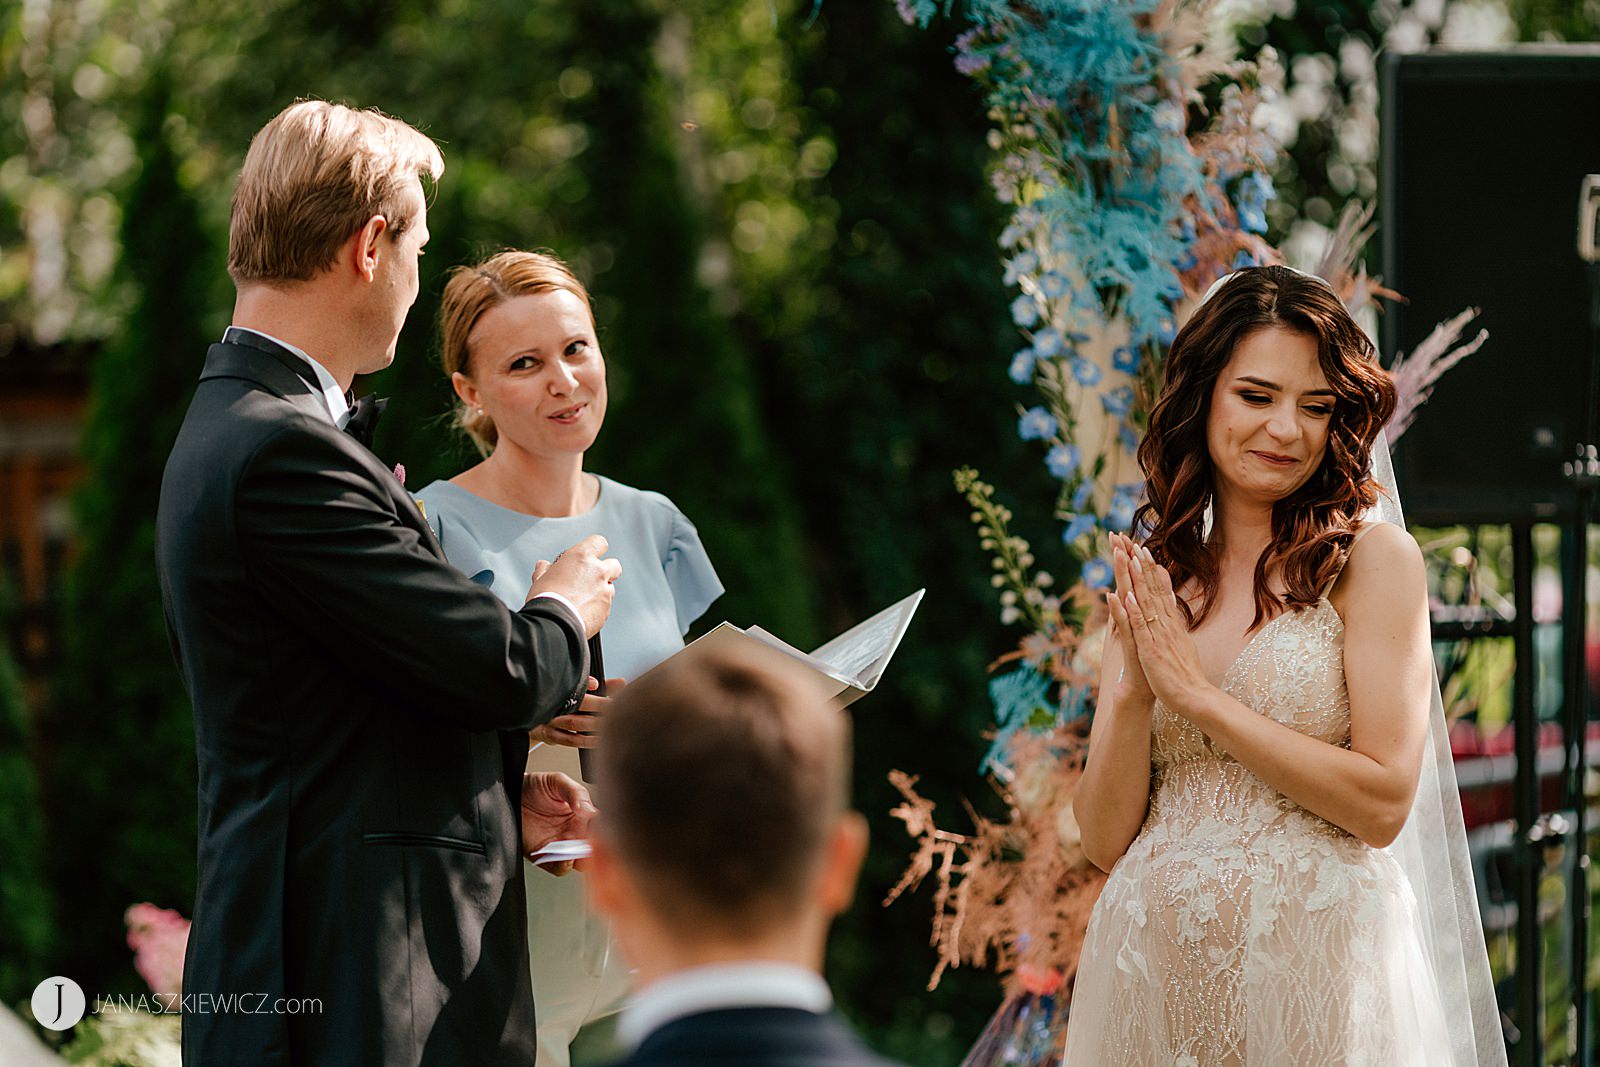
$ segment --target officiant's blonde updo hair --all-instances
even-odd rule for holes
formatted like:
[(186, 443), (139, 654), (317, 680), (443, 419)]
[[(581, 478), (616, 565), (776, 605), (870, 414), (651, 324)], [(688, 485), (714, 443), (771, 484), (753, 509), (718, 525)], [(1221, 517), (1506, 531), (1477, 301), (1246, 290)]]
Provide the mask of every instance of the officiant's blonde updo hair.
[(391, 239), (405, 232), (416, 220), (403, 196), (412, 178), (438, 180), (445, 164), (437, 144), (412, 126), (372, 109), (360, 110), (311, 98), (290, 105), (268, 122), (252, 139), (236, 186), (231, 208), (228, 269), (236, 284), (279, 284), (310, 280), (333, 264), (340, 248), (376, 214), (386, 218)]
[[(514, 298), (564, 289), (581, 299), (589, 310), (593, 324), (593, 305), (585, 287), (563, 260), (551, 253), (504, 250), (475, 265), (455, 267), (444, 290), (440, 312), (442, 337), (441, 360), (447, 379), (458, 372), (469, 377), (473, 374), (470, 336), (479, 319), (491, 309)], [(485, 457), (492, 452), (499, 437), (492, 416), (458, 401), (454, 413), (455, 421)]]

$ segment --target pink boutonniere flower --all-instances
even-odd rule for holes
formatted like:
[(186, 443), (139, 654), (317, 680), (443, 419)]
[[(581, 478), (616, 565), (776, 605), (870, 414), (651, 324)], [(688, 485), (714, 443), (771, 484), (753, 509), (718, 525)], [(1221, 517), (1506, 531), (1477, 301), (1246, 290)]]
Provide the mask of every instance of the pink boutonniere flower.
[(398, 482), (404, 487), (406, 480), (406, 470), (403, 464), (396, 463), (393, 469), (393, 473)]

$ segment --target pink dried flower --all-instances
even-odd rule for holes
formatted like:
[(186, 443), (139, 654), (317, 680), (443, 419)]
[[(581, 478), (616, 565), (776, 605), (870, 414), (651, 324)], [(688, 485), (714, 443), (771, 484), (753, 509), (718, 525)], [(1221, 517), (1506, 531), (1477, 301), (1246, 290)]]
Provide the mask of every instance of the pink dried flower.
[(1397, 392), (1397, 406), (1386, 427), (1391, 447), (1406, 430), (1442, 375), (1485, 343), (1489, 336), (1486, 330), (1481, 329), (1469, 340), (1464, 337), (1469, 322), (1479, 314), (1479, 308), (1469, 308), (1438, 324), (1433, 331), (1408, 354), (1398, 355), (1390, 369)]
[(130, 906), (125, 914), (128, 945), (135, 953), (134, 966), (155, 994), (175, 998), (181, 993), (184, 958), (191, 923), (174, 910), (159, 908), (148, 902)]
[(406, 478), (406, 470), (403, 464), (396, 463), (393, 469), (394, 476), (403, 488), (405, 486)]

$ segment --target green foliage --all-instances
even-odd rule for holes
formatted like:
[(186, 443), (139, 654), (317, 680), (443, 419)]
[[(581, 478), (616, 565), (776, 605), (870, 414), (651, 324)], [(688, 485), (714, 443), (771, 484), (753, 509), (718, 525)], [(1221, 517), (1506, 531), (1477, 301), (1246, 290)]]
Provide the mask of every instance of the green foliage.
[(118, 81), (114, 72), (138, 49), (107, 30), (116, 19), (104, 11), (92, 14), (77, 2), (0, 4), (0, 249), (0, 358), (19, 336), (47, 344), (103, 337), (113, 326), (122, 295), (109, 276), (118, 249), (118, 208), (111, 184), (131, 162), (132, 147), (121, 132), (117, 114), (104, 103)]
[(883, 686), (857, 708), (856, 803), (872, 820), (874, 840), (858, 905), (837, 926), (828, 969), (843, 1007), (884, 1051), (912, 1064), (957, 1064), (1000, 999), (992, 974), (954, 971), (930, 994), (923, 985), (936, 960), (928, 945), (931, 910), (926, 890), (885, 910), (878, 906), (905, 866), (911, 848), (903, 827), (886, 814), (899, 800), (885, 777), (894, 767), (923, 776), (930, 797), (947, 804), (986, 792), (976, 774), (990, 717), (986, 689), (987, 655), (1005, 644), (989, 572), (949, 478), (953, 468), (971, 463), (1028, 493), (1051, 493), (1050, 481), (1012, 433), (1017, 390), (1003, 372), (1014, 343), (995, 241), (1003, 219), (984, 181), (986, 119), (976, 91), (951, 68), (951, 34), (908, 30), (888, 2), (825, 4), (810, 32), (790, 23), (805, 111), (804, 142), (825, 133), (837, 156), (808, 199), (838, 237), (807, 278), (797, 279), (815, 305), (800, 328), (772, 327), (771, 417), (807, 511), (830, 632), (924, 584), (930, 591)]
[(166, 90), (158, 81), (141, 101), (136, 127), (141, 163), (127, 199), (122, 236), (123, 270), (140, 294), (117, 338), (102, 351), (91, 368), (92, 396), (82, 444), (89, 475), (76, 504), (84, 548), (70, 575), (65, 599), (63, 658), (49, 720), (53, 764), (48, 793), (55, 896), (60, 913), (74, 917), (62, 930), (60, 965), (90, 988), (104, 990), (135, 983), (123, 939), (123, 912), (129, 904), (146, 899), (190, 913), (195, 873), (195, 760), (191, 713), (169, 650), (154, 563), (154, 522), (161, 474), (211, 338), (201, 324), (224, 276), (211, 239), (199, 226), (194, 200), (180, 179), (180, 161), (170, 147)]
[[(38, 982), (47, 976), (46, 961), (53, 930), (49, 891), (45, 880), (43, 827), (35, 771), (32, 733), (20, 681), (7, 644), (0, 641), (0, 827), (5, 827), (5, 862), (0, 865), (0, 1003), (13, 1004), (27, 997)], [(8, 629), (9, 605), (4, 587), (0, 585), (0, 633)]]
[(1600, 8), (1590, 0), (1510, 0), (1507, 7), (1517, 26), (1520, 40), (1583, 42), (1600, 39)]

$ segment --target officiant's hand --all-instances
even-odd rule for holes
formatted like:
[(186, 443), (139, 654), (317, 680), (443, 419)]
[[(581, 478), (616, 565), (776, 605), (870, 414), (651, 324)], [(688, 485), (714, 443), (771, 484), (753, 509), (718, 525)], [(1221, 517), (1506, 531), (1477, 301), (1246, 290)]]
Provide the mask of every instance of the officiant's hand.
[[(521, 800), (522, 828), (522, 848), (525, 856), (554, 841), (588, 838), (591, 821), (597, 813), (586, 787), (560, 772), (528, 772), (524, 774)], [(542, 868), (558, 876), (571, 872), (573, 863), (547, 864)]]
[(1132, 632), (1138, 653), (1138, 661), (1153, 693), (1172, 711), (1185, 716), (1213, 687), (1206, 677), (1195, 644), (1175, 595), (1169, 574), (1143, 547), (1134, 547), (1129, 560), (1132, 589), (1120, 598), (1119, 622)]
[(623, 571), (619, 560), (602, 558), (609, 547), (606, 539), (599, 535), (592, 535), (560, 553), (554, 561), (537, 561), (527, 599), (543, 592), (557, 593), (566, 598), (577, 611), (584, 626), (586, 637), (592, 637), (599, 632), (609, 616), (614, 594), (614, 585)]
[(602, 715), (608, 710), (611, 699), (628, 684), (624, 678), (608, 678), (606, 682), (607, 696), (600, 696), (595, 692), (599, 687), (598, 681), (592, 677), (588, 680), (588, 692), (576, 712), (556, 717), (529, 732), (530, 741), (583, 749), (595, 747), (598, 724), (594, 717)]

